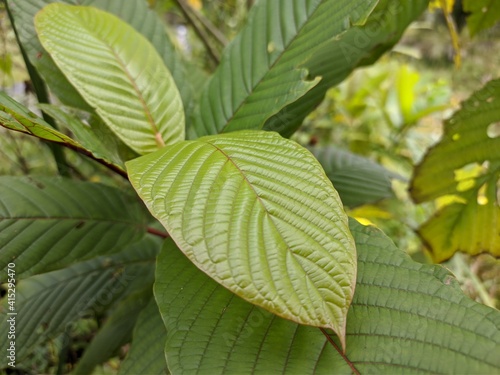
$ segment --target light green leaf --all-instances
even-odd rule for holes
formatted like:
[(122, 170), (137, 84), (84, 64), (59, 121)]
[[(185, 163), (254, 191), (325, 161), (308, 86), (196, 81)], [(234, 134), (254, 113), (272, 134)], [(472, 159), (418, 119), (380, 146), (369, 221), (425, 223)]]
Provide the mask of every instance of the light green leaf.
[(339, 149), (333, 146), (328, 146), (324, 147), (311, 147), (310, 150), (322, 165), (328, 177), (332, 182), (342, 201), (345, 206), (353, 207), (368, 203), (372, 203), (381, 199), (394, 196), (392, 188), (391, 180), (396, 178), (401, 179), (401, 176), (389, 171), (382, 166), (368, 159), (344, 150)]
[[(181, 94), (185, 108), (192, 105), (193, 88), (191, 83), (194, 67), (189, 66), (190, 76), (185, 72), (186, 62), (183, 62), (165, 30), (165, 26), (156, 13), (149, 8), (147, 2), (143, 0), (129, 0), (125, 1), (107, 0), (26, 0), (22, 1), (6, 0), (12, 12), (15, 25), (22, 45), (27, 54), (30, 61), (42, 75), (54, 94), (65, 104), (72, 107), (89, 110), (89, 106), (67, 80), (40, 43), (35, 30), (34, 21), (35, 14), (45, 6), (53, 2), (75, 5), (93, 6), (114, 14), (132, 26), (149, 40), (153, 45), (170, 71)], [(194, 74), (199, 74), (195, 69)]]
[[(399, 40), (407, 26), (420, 15), (427, 8), (428, 0), (401, 1), (397, 0), (378, 0), (372, 12), (366, 17), (362, 17), (357, 23), (355, 16), (351, 16), (351, 26), (334, 38), (329, 39), (322, 47), (314, 51), (314, 55), (304, 62), (302, 66), (308, 69), (311, 77), (321, 76), (322, 78), (319, 84), (298, 100), (284, 108), (266, 122), (264, 129), (278, 132), (284, 136), (289, 136), (301, 125), (305, 117), (322, 101), (327, 90), (343, 81), (355, 68), (373, 63)], [(342, 11), (350, 11), (357, 15), (361, 12), (355, 8), (359, 4), (363, 7), (368, 7), (372, 2), (364, 1), (360, 2), (356, 1), (345, 0), (343, 1), (323, 1), (333, 14), (329, 15), (329, 20), (322, 23), (322, 28), (329, 23), (337, 24), (343, 22), (337, 16), (342, 13), (332, 8), (342, 7)]]
[(122, 190), (102, 185), (59, 178), (39, 177), (20, 177), (0, 176), (0, 266), (2, 279), (4, 279), (7, 264), (13, 261), (16, 265), (16, 276), (20, 278), (70, 265), (74, 262), (120, 251), (127, 245), (140, 239), (146, 232), (147, 214), (136, 197), (125, 194)]
[(294, 142), (282, 138), (276, 133), (260, 131), (242, 131), (221, 135), (204, 137), (195, 141), (186, 141), (126, 163), (131, 182), (154, 216), (158, 218), (181, 249), (196, 266), (237, 295), (278, 315), (303, 324), (332, 328), (344, 340), (345, 316), (353, 294), (356, 269), (355, 248), (347, 226), (347, 219), (338, 195), (319, 164), (309, 152)]
[[(120, 348), (131, 341), (132, 333), (134, 326), (138, 319), (139, 315), (145, 308), (148, 303), (152, 299), (152, 285), (147, 285), (145, 289), (130, 295), (118, 302), (116, 306), (106, 319), (104, 323), (100, 328), (84, 351), (83, 355), (79, 360), (74, 370), (74, 374), (92, 374), (96, 366), (100, 365), (118, 353)], [(163, 326), (158, 330), (164, 331)]]
[(194, 124), (194, 134), (189, 134), (190, 138), (217, 133), (248, 129), (262, 129), (266, 121), (285, 106), (295, 101), (319, 83), (319, 75), (310, 73), (304, 63), (316, 52), (324, 48), (325, 44), (356, 23), (366, 18), (376, 2), (372, 0), (329, 1), (325, 0), (273, 0), (257, 2), (252, 9), (247, 25), (226, 49), (220, 65), (200, 98), (199, 115)]
[(0, 126), (29, 135), (33, 136), (46, 141), (57, 143), (63, 145), (84, 155), (90, 156), (117, 173), (121, 175), (126, 175), (120, 161), (109, 152), (104, 152), (96, 146), (86, 141), (86, 145), (93, 148), (89, 149), (62, 133), (56, 130), (35, 114), (8, 96), (4, 92), (0, 92)]
[(411, 185), (411, 195), (416, 202), (423, 202), (439, 198), (446, 199), (448, 204), (443, 207), (428, 221), (420, 228), (420, 233), (428, 245), (434, 260), (438, 262), (448, 259), (457, 251), (461, 251), (476, 254), (486, 251), (500, 257), (500, 209), (498, 199), (498, 184), (500, 173), (500, 80), (495, 80), (488, 83), (484, 88), (472, 95), (452, 117), (445, 122), (445, 132), (441, 141), (428, 152), (420, 164), (416, 167)]
[[(110, 133), (111, 137), (105, 137), (101, 134), (97, 134), (91, 126), (85, 123), (76, 116), (66, 112), (58, 106), (47, 104), (39, 104), (38, 107), (44, 112), (56, 120), (60, 126), (64, 127), (70, 130), (78, 142), (88, 149), (92, 149), (92, 154), (96, 157), (111, 160), (116, 164), (123, 168), (124, 164), (119, 152), (118, 142), (113, 143), (109, 140), (117, 140), (116, 136), (104, 124), (103, 127)], [(136, 158), (138, 155), (134, 153)]]
[(417, 264), (396, 247), (390, 239), (374, 228), (362, 226), (353, 220), (350, 225), (358, 251), (358, 268), (356, 292), (348, 315), (346, 353), (342, 355), (337, 337), (332, 337), (334, 345), (328, 341), (319, 329), (300, 325), (282, 319), (239, 298), (211, 280), (197, 269), (167, 240), (157, 261), (155, 295), (168, 333), (165, 352), (171, 373), (194, 374), (353, 374), (407, 374), (413, 373), (470, 374), (497, 374), (500, 370), (498, 348), (500, 344), (500, 315), (498, 311), (476, 303), (464, 295), (454, 277), (442, 267)]
[[(152, 285), (155, 259), (161, 243), (155, 238), (148, 237), (130, 246), (123, 252), (107, 257), (100, 257), (59, 270), (17, 281), (16, 286), (16, 299), (14, 307), (16, 314), (16, 362), (21, 364), (23, 359), (31, 353), (34, 347), (40, 345), (62, 333), (70, 334), (73, 323), (79, 319), (91, 316), (96, 312), (101, 313), (115, 301)], [(5, 298), (0, 305), (0, 332), (8, 332), (7, 313), (12, 312)], [(9, 344), (6, 334), (0, 336), (0, 349), (5, 353)], [(6, 365), (7, 356), (0, 356), (0, 369)]]
[(112, 14), (90, 7), (71, 6), (55, 3), (47, 6), (35, 16), (35, 24), (41, 43), (73, 85), (113, 131), (128, 145), (138, 153), (144, 154), (184, 139), (184, 114), (181, 99), (172, 77), (155, 49), (145, 38), (129, 25)]
[(471, 35), (472, 36), (483, 30), (490, 28), (496, 24), (500, 19), (500, 2), (497, 0), (464, 0), (463, 3), (464, 11), (471, 13), (467, 18), (467, 25)]
[(144, 308), (139, 316), (133, 335), (133, 340), (127, 356), (120, 366), (119, 375), (137, 375), (141, 374), (148, 375), (163, 375), (168, 373), (164, 351), (165, 343), (167, 335), (156, 301), (152, 298), (147, 306)]

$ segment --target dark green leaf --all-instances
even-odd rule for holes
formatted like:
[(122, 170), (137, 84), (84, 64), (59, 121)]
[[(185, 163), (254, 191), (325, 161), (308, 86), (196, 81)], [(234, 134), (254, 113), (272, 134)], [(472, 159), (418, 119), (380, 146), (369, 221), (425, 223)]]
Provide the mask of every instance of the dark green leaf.
[(198, 136), (248, 129), (262, 129), (266, 121), (285, 106), (295, 101), (319, 83), (320, 75), (309, 71), (306, 62), (313, 54), (325, 48), (329, 42), (357, 23), (363, 23), (377, 1), (371, 0), (345, 0), (339, 1), (319, 0), (272, 0), (257, 2), (253, 8), (246, 26), (226, 49), (220, 65), (200, 98), (199, 114), (194, 124), (194, 133), (187, 135), (191, 138)]
[(16, 263), (16, 276), (21, 279), (27, 276), (60, 268), (85, 259), (121, 251), (125, 246), (138, 240), (146, 233), (146, 223), (147, 217), (141, 203), (133, 196), (125, 194), (122, 190), (102, 185), (59, 178), (37, 177), (20, 177), (0, 176), (0, 264), (2, 279), (6, 271), (6, 265), (11, 262)]
[(313, 147), (309, 149), (322, 165), (328, 177), (332, 182), (345, 206), (353, 207), (368, 203), (372, 203), (381, 199), (394, 196), (392, 188), (391, 180), (402, 177), (387, 170), (382, 166), (368, 159), (344, 150), (339, 149), (333, 146), (327, 146), (325, 147)]
[(137, 375), (141, 374), (148, 375), (163, 375), (168, 373), (164, 351), (165, 343), (167, 335), (156, 301), (152, 298), (147, 306), (144, 308), (139, 317), (134, 331), (132, 344), (127, 356), (120, 367), (119, 375)]
[(353, 367), (362, 374), (442, 373), (453, 374), (497, 374), (500, 370), (498, 348), (500, 344), (500, 312), (474, 302), (464, 295), (454, 277), (442, 267), (425, 265), (414, 262), (403, 252), (396, 248), (392, 241), (376, 229), (362, 226), (353, 220), (350, 227), (356, 240), (358, 252), (358, 280), (353, 302), (348, 315), (346, 353), (342, 356), (338, 339), (332, 336), (333, 346), (319, 329), (300, 325), (282, 319), (242, 300), (211, 280), (197, 269), (167, 240), (159, 256), (156, 272), (155, 295), (168, 333), (165, 352), (171, 373), (194, 374), (353, 374)]
[[(82, 318), (92, 316), (97, 312), (101, 313), (115, 301), (152, 285), (155, 258), (161, 243), (155, 238), (147, 237), (122, 252), (108, 257), (101, 257), (73, 265), (66, 268), (18, 281), (16, 285), (16, 298), (14, 308), (16, 324), (16, 361), (21, 364), (23, 359), (32, 352), (33, 348), (62, 333), (71, 334), (73, 323)], [(7, 314), (13, 311), (5, 298), (0, 306), (0, 332), (8, 332)], [(0, 338), (0, 348), (5, 354), (9, 343), (7, 335), (2, 334)], [(0, 368), (6, 365), (7, 357), (3, 354), (0, 358)]]

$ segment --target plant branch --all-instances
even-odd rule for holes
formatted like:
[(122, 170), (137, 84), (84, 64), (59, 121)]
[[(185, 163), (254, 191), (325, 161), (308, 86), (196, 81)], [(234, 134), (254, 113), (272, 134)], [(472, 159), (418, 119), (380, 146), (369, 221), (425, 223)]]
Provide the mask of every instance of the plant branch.
[(360, 375), (360, 373), (356, 368), (352, 362), (347, 358), (345, 354), (333, 340), (326, 330), (323, 328), (319, 328), (321, 332), (322, 332), (329, 342), (341, 356), (351, 369), (353, 374), (358, 375)]
[(218, 65), (220, 61), (220, 55), (218, 51), (213, 47), (211, 43), (208, 35), (206, 34), (204, 29), (198, 24), (198, 20), (191, 13), (193, 12), (189, 6), (182, 0), (174, 0), (184, 15), (187, 20), (192, 26), (195, 32), (204, 44), (211, 59)]
[(209, 19), (204, 16), (198, 11), (195, 9), (191, 7), (189, 7), (190, 10), (197, 19), (214, 38), (224, 47), (228, 44), (228, 41), (224, 34), (211, 23)]

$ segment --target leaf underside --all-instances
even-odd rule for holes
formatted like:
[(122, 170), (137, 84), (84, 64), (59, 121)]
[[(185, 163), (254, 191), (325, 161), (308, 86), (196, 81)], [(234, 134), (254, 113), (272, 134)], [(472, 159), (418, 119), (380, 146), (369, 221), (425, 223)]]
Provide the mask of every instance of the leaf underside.
[(127, 145), (140, 154), (144, 154), (184, 139), (184, 113), (181, 99), (172, 77), (161, 58), (148, 40), (129, 25), (112, 14), (91, 7), (73, 6), (55, 3), (44, 7), (35, 17), (35, 26), (42, 44), (68, 79), (89, 104), (93, 107), (105, 122)]
[(286, 318), (305, 324), (332, 328), (342, 338), (345, 325), (345, 316), (352, 297), (356, 270), (354, 245), (347, 226), (347, 219), (338, 195), (318, 163), (310, 153), (294, 142), (282, 138), (276, 133), (260, 131), (241, 131), (183, 142), (161, 151), (130, 161), (126, 164), (132, 184), (155, 217), (159, 219), (182, 250), (198, 267), (224, 286), (243, 298)]
[(375, 228), (363, 227), (352, 219), (350, 227), (356, 241), (359, 268), (356, 291), (348, 316), (346, 349), (345, 356), (341, 355), (338, 338), (331, 336), (336, 346), (329, 343), (319, 329), (301, 325), (282, 319), (239, 298), (208, 278), (195, 267), (176, 249), (172, 241), (166, 242), (157, 262), (155, 294), (167, 331), (166, 356), (171, 373), (193, 374), (220, 373), (353, 374), (353, 367), (360, 373), (384, 374), (399, 373), (471, 373), (494, 374), (500, 372), (500, 359), (497, 348), (500, 344), (500, 314), (495, 310), (474, 302), (464, 295), (454, 277), (442, 267), (418, 264), (396, 247), (389, 238)]

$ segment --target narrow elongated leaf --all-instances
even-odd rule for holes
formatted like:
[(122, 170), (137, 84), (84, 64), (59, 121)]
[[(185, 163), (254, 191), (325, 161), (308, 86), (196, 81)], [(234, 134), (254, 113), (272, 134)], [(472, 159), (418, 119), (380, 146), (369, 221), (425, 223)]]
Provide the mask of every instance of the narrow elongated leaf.
[(102, 185), (85, 182), (80, 182), (59, 178), (27, 177), (18, 177), (0, 176), (0, 257), (0, 265), (2, 280), (6, 271), (6, 265), (11, 262), (16, 263), (16, 277), (21, 278), (35, 274), (52, 270), (69, 265), (77, 261), (120, 251), (127, 245), (140, 239), (146, 232), (146, 221), (147, 217), (141, 204), (135, 197), (124, 194), (121, 190)]
[[(311, 76), (321, 76), (322, 78), (319, 84), (298, 100), (284, 108), (266, 122), (264, 129), (280, 132), (284, 136), (289, 136), (300, 126), (304, 118), (322, 101), (327, 90), (343, 81), (355, 68), (373, 63), (385, 52), (391, 48), (400, 38), (407, 26), (427, 8), (428, 0), (401, 1), (397, 0), (379, 0), (367, 19), (355, 23), (351, 17), (352, 26), (336, 37), (330, 39), (320, 48), (314, 51), (314, 55), (304, 62), (302, 66), (308, 69)], [(324, 1), (328, 7), (342, 7), (351, 11), (360, 12), (355, 7), (358, 2), (346, 1)], [(322, 27), (329, 22), (341, 22), (337, 17), (338, 12), (329, 17), (329, 21), (325, 22)]]
[(442, 267), (425, 265), (414, 262), (403, 252), (396, 248), (391, 240), (374, 228), (363, 227), (352, 219), (350, 225), (358, 250), (358, 278), (356, 291), (348, 316), (346, 353), (342, 355), (336, 338), (332, 336), (333, 346), (317, 328), (298, 325), (280, 318), (244, 301), (211, 280), (192, 265), (180, 252), (176, 252), (172, 242), (166, 242), (157, 262), (155, 294), (167, 331), (166, 357), (171, 373), (194, 374), (350, 374), (354, 373), (369, 374), (434, 373), (495, 374), (500, 371), (498, 348), (500, 344), (500, 312), (474, 302), (464, 295), (454, 277)]
[(90, 110), (89, 106), (68, 81), (41, 45), (35, 30), (34, 21), (35, 14), (45, 6), (54, 2), (75, 5), (93, 6), (114, 14), (132, 26), (149, 40), (153, 45), (170, 71), (180, 91), (185, 107), (192, 106), (193, 87), (190, 82), (192, 71), (196, 75), (201, 74), (193, 67), (189, 66), (190, 76), (185, 72), (186, 63), (181, 59), (169, 37), (162, 22), (156, 13), (149, 8), (147, 2), (143, 0), (129, 0), (125, 1), (107, 0), (26, 0), (22, 1), (12, 0), (6, 0), (14, 18), (14, 25), (17, 30), (21, 44), (26, 52), (30, 61), (44, 78), (55, 95), (64, 103), (69, 106), (86, 110)]
[(473, 254), (488, 251), (500, 257), (500, 210), (498, 198), (498, 182), (500, 178), (500, 138), (499, 134), (500, 114), (500, 80), (495, 80), (488, 83), (484, 88), (472, 95), (452, 117), (445, 122), (445, 130), (442, 140), (428, 151), (421, 163), (416, 167), (411, 185), (411, 195), (416, 202), (424, 202), (444, 196), (451, 195), (455, 197), (449, 204), (441, 209), (421, 227), (420, 233), (429, 246), (434, 260), (438, 262), (448, 259), (457, 251), (463, 251)]
[(81, 7), (55, 3), (47, 6), (35, 16), (35, 25), (42, 44), (69, 80), (112, 130), (128, 145), (140, 154), (151, 152), (168, 144), (174, 143), (184, 139), (184, 114), (181, 99), (172, 77), (155, 49), (145, 38), (129, 25), (112, 14), (90, 7)]
[(245, 129), (262, 129), (266, 120), (287, 105), (295, 101), (319, 83), (319, 77), (310, 74), (303, 65), (314, 52), (323, 49), (325, 44), (356, 23), (364, 21), (377, 1), (371, 0), (344, 0), (340, 1), (316, 0), (268, 0), (255, 3), (246, 26), (227, 48), (220, 65), (200, 98), (199, 115), (194, 124), (195, 134), (189, 134), (190, 138), (206, 135)]
[(309, 149), (322, 165), (327, 175), (332, 182), (345, 206), (353, 207), (368, 203), (372, 203), (381, 199), (394, 196), (392, 188), (391, 180), (397, 178), (402, 178), (396, 174), (389, 171), (382, 166), (368, 159), (344, 150), (339, 149), (333, 146), (325, 147), (313, 147)]
[[(35, 346), (42, 344), (63, 332), (71, 333), (72, 323), (79, 319), (91, 316), (95, 312), (101, 313), (115, 301), (152, 285), (154, 273), (154, 260), (161, 244), (156, 238), (146, 237), (141, 241), (128, 247), (124, 252), (107, 257), (101, 257), (73, 265), (64, 269), (34, 276), (17, 282), (16, 287), (15, 315), (16, 325), (16, 362), (22, 363), (23, 358), (30, 354)], [(7, 313), (12, 312), (5, 298), (0, 307), (0, 332), (8, 332)], [(0, 349), (5, 353), (9, 344), (8, 335), (0, 335)], [(7, 356), (0, 356), (0, 368), (6, 365)]]
[[(92, 149), (92, 154), (97, 157), (102, 157), (108, 160), (111, 160), (122, 167), (124, 166), (123, 161), (120, 155), (118, 147), (118, 142), (112, 143), (113, 140), (117, 140), (114, 134), (110, 137), (103, 137), (102, 134), (96, 134), (95, 130), (89, 125), (78, 119), (77, 116), (67, 113), (58, 106), (47, 104), (39, 104), (38, 107), (44, 112), (56, 120), (60, 126), (62, 126), (70, 130), (78, 142), (88, 149)], [(113, 133), (104, 124), (103, 126), (109, 133)]]
[(148, 375), (164, 375), (168, 373), (164, 350), (167, 334), (155, 300), (152, 297), (149, 304), (144, 308), (139, 316), (133, 335), (133, 340), (127, 356), (120, 366), (119, 375), (137, 375), (141, 374)]
[(196, 141), (186, 141), (155, 153), (127, 162), (131, 182), (154, 216), (159, 219), (182, 250), (197, 266), (218, 282), (246, 300), (263, 307), (280, 316), (305, 324), (332, 328), (344, 340), (345, 316), (352, 298), (356, 268), (354, 243), (347, 227), (347, 219), (338, 195), (319, 164), (310, 153), (294, 142), (281, 138), (278, 134), (261, 131), (242, 131), (224, 135), (204, 137)]
[(83, 145), (60, 132), (56, 130), (35, 114), (2, 92), (0, 92), (0, 126), (29, 135), (33, 136), (45, 141), (57, 143), (74, 150), (84, 155), (90, 156), (109, 168), (121, 175), (126, 175), (122, 163), (109, 152), (101, 150), (95, 145), (88, 143), (85, 145), (92, 148), (87, 148)]

